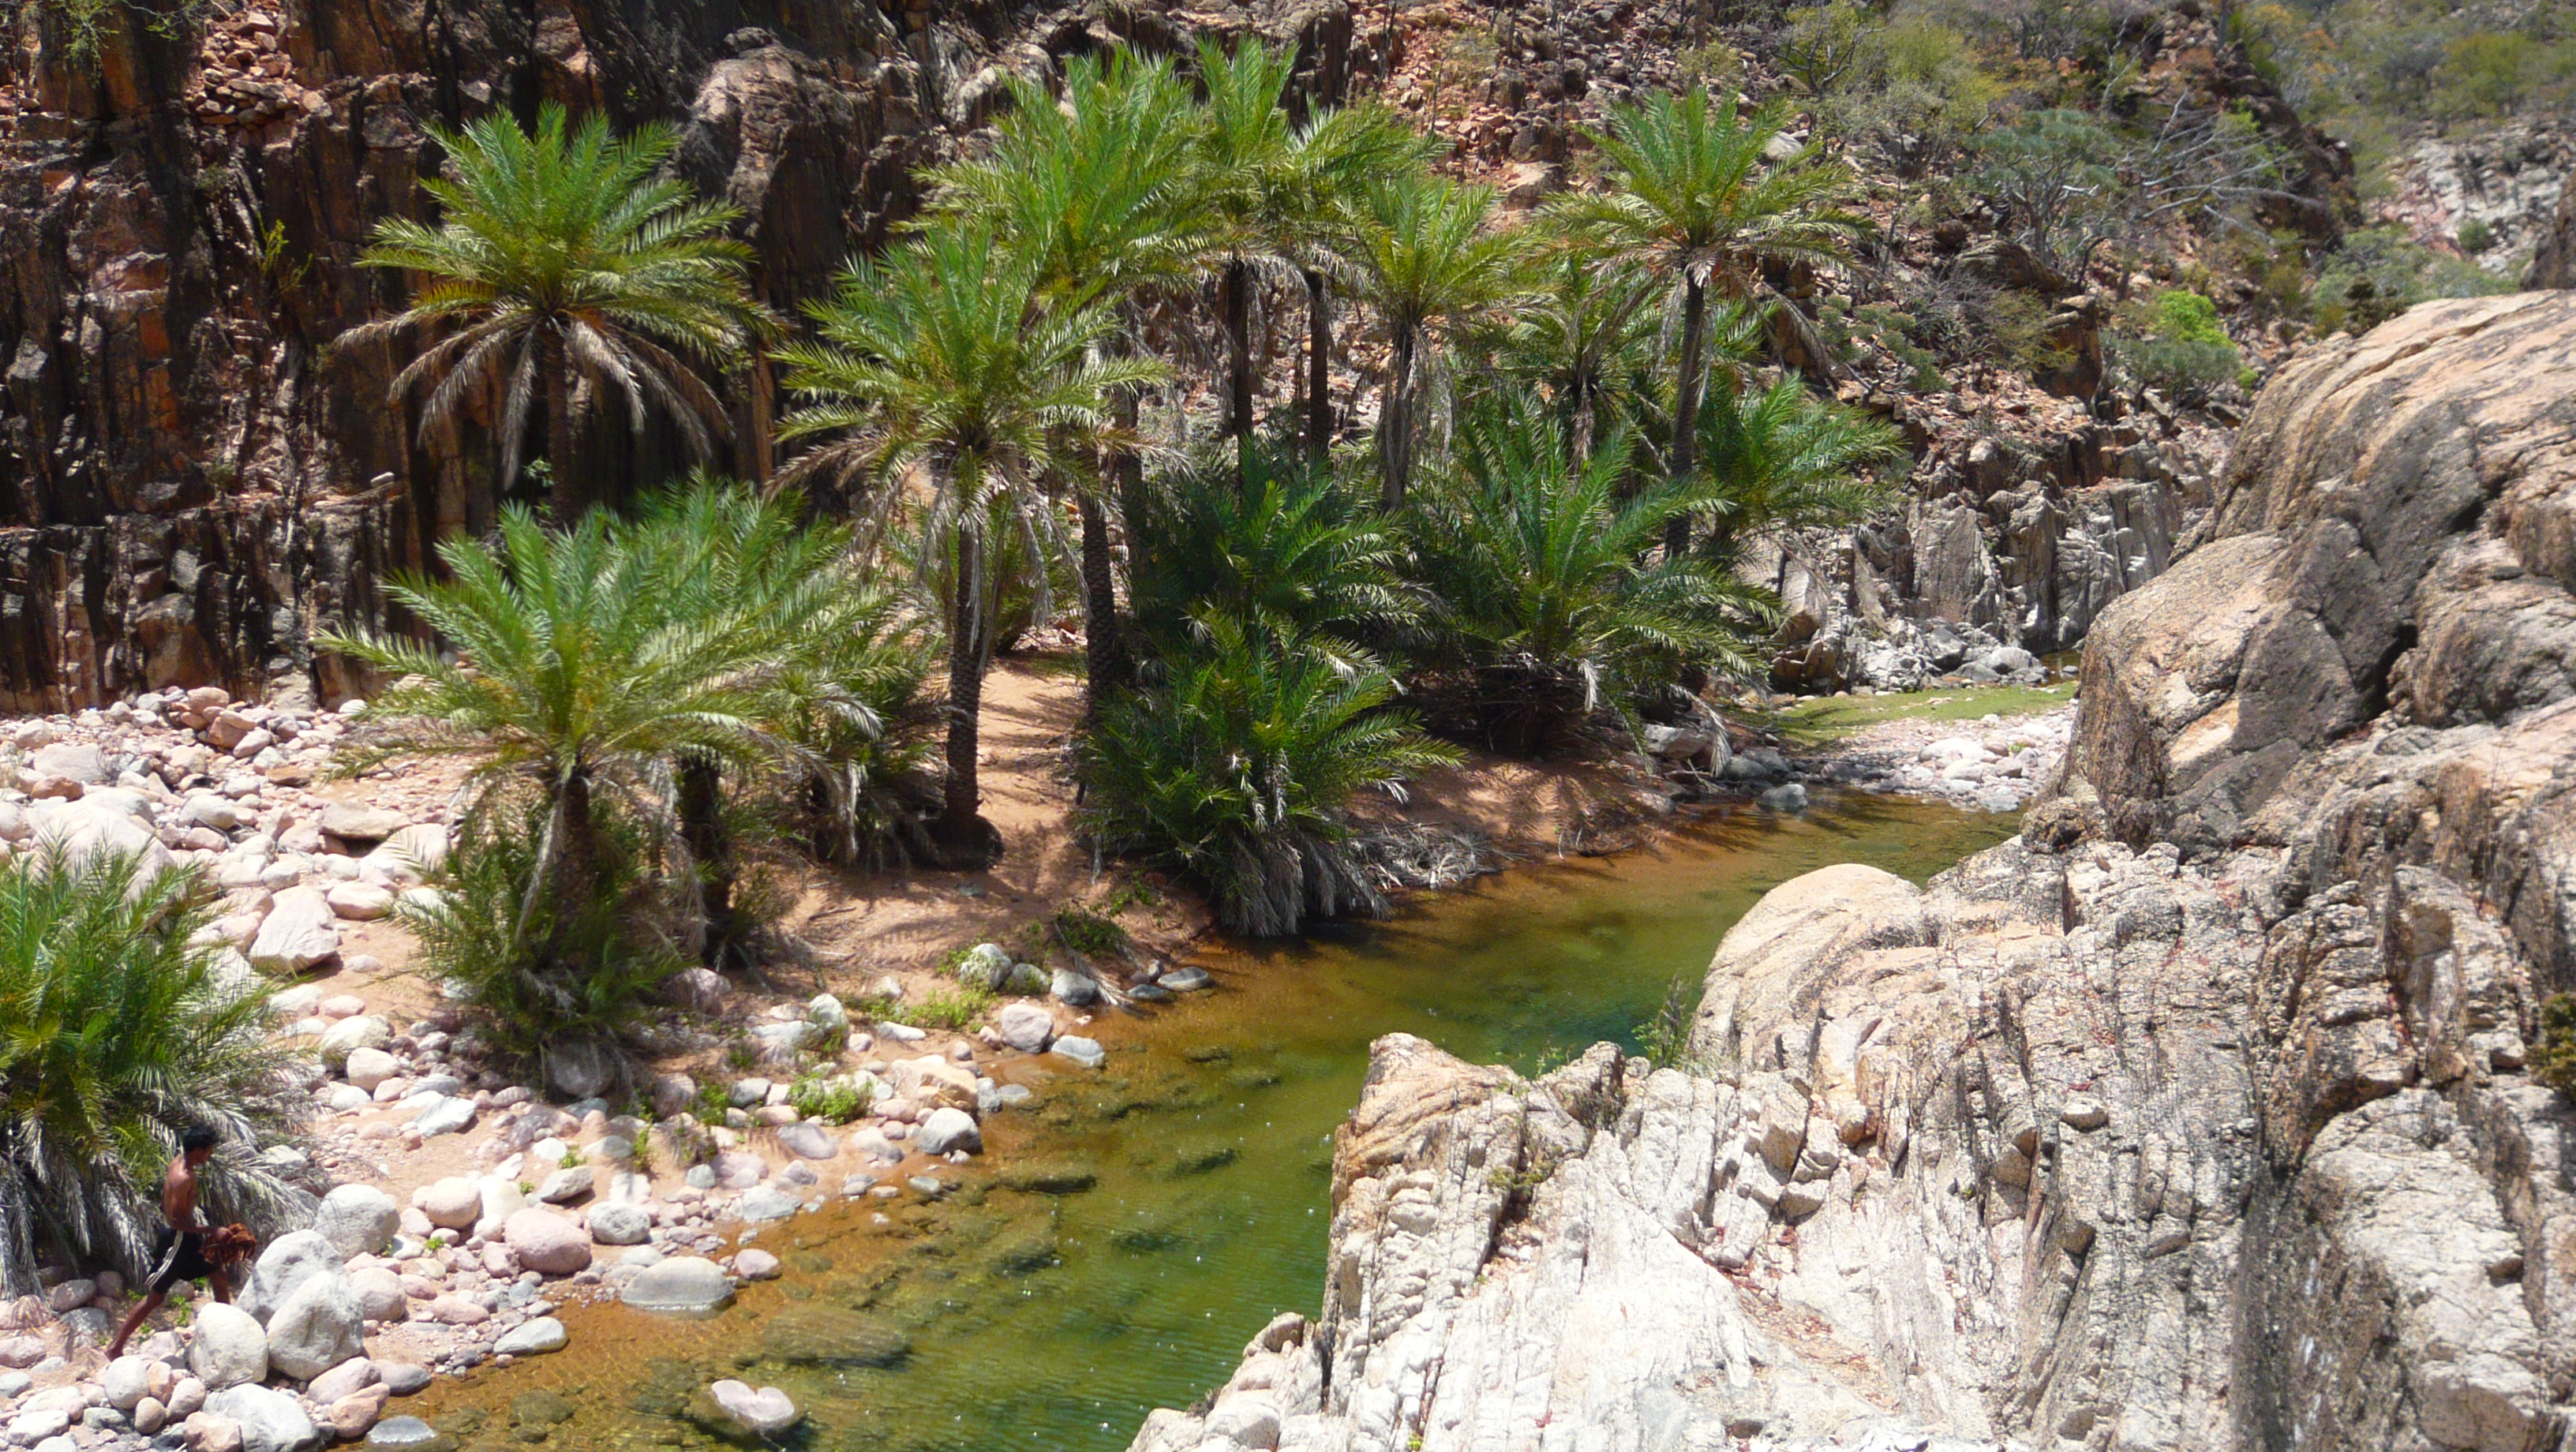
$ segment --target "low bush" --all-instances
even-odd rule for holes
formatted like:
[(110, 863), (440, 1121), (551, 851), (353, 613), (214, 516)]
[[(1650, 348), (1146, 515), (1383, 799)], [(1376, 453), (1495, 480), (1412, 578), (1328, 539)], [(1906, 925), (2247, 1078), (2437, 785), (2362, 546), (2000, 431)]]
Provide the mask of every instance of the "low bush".
[(540, 1071), (559, 1054), (602, 1054), (622, 1067), (622, 1044), (651, 1012), (648, 993), (687, 964), (678, 947), (673, 908), (650, 874), (637, 830), (615, 816), (603, 817), (585, 898), (570, 900), (538, 881), (548, 808), (533, 795), (491, 794), (461, 825), (430, 895), (401, 899), (396, 914), (418, 937), (424, 969), (471, 1016), (496, 1051)]
[(2543, 1001), (2539, 1015), (2539, 1036), (2528, 1052), (2528, 1064), (2533, 1077), (2564, 1095), (2576, 1098), (2576, 995), (2554, 994)]
[(831, 1076), (808, 1074), (794, 1081), (789, 1088), (788, 1104), (805, 1118), (845, 1124), (866, 1114), (871, 1102), (871, 1092), (863, 1083), (846, 1076)]
[(1194, 656), (1165, 662), (1163, 684), (1111, 705), (1084, 750), (1091, 827), (1110, 849), (1163, 864), (1203, 886), (1227, 930), (1255, 936), (1293, 935), (1314, 919), (1383, 912), (1384, 899), (1352, 852), (1338, 811), (1352, 792), (1456, 761), (1454, 753), (1421, 735), (1410, 713), (1392, 708), (1396, 683), (1384, 670), (1364, 665), (1342, 669), (1318, 651), (1285, 651), (1220, 615), (1200, 621), (1205, 643)]
[(970, 1027), (983, 1018), (999, 1000), (991, 991), (969, 987), (933, 989), (917, 1003), (896, 1005), (893, 1011), (880, 1016), (917, 1027), (957, 1032)]
[(159, 1226), (158, 1187), (182, 1130), (196, 1123), (216, 1127), (225, 1140), (204, 1178), (204, 1213), (266, 1230), (291, 1214), (295, 1192), (256, 1158), (260, 1148), (292, 1137), (306, 1106), (289, 1054), (272, 1043), (267, 991), (256, 979), (226, 974), (212, 952), (187, 945), (209, 918), (208, 895), (198, 877), (178, 870), (148, 877), (127, 857), (103, 853), (74, 861), (39, 852), (0, 864), (0, 1295), (33, 1293), (36, 1267), (61, 1255), (141, 1276)]
[(2224, 330), (2213, 303), (2202, 294), (2185, 290), (2168, 290), (2156, 296), (2144, 332), (2113, 332), (2110, 340), (2113, 357), (2134, 381), (2176, 398), (2197, 398), (2224, 384), (2237, 382), (2243, 369), (2241, 355)]

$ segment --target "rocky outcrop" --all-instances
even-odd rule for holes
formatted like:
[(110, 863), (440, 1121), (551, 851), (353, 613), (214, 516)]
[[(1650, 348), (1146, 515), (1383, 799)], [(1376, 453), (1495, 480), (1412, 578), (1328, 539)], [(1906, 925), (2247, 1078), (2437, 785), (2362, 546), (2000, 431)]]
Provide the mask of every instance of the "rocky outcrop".
[(2088, 645), (2076, 750), (2022, 836), (1918, 887), (1863, 867), (1828, 868), (1775, 889), (1726, 936), (1689, 1035), (1688, 1072), (1625, 1061), (1608, 1046), (1533, 1084), (1400, 1038), (1380, 1042), (1364, 1102), (1337, 1147), (1331, 1258), (1320, 1317), (1275, 1322), (1203, 1414), (1156, 1413), (1138, 1448), (1530, 1445), (2125, 1449), (2452, 1448), (2522, 1452), (2559, 1446), (2576, 1420), (2576, 1200), (2563, 1160), (2576, 1109), (2526, 1073), (2542, 998), (2575, 986), (2576, 680), (2564, 669), (2576, 583), (2576, 295), (2549, 294), (2430, 306), (2298, 361), (2264, 394), (2200, 538), (2168, 574), (2112, 604)]
[[(386, 347), (333, 352), (334, 339), (402, 299), (402, 281), (354, 265), (377, 220), (420, 212), (419, 176), (435, 162), (427, 126), (552, 100), (679, 128), (678, 170), (743, 209), (760, 294), (789, 313), (918, 203), (912, 170), (984, 116), (1004, 79), (1119, 40), (1167, 52), (1206, 32), (1257, 28), (1298, 45), (1309, 87), (1338, 93), (1354, 61), (1347, 5), (1259, 6), (1205, 16), (1150, 5), (1018, 11), (973, 0), (626, 5), (567, 0), (262, 0), (262, 4), (189, 7), (186, 33), (170, 33), (139, 6), (100, 6), (95, 53), (76, 56), (52, 6), (11, 6), (0, 76), (0, 347), (0, 615), (0, 710), (63, 710), (165, 686), (221, 685), (247, 696), (296, 680), (334, 699), (350, 690), (306, 644), (319, 627), (383, 618), (377, 583), (391, 568), (421, 565), (440, 534), (488, 527), (494, 512), (489, 445), (478, 427), (424, 441), (384, 397), (402, 358)], [(595, 465), (606, 478), (658, 478), (677, 458), (675, 439), (607, 429)], [(765, 470), (769, 377), (732, 381), (738, 448), (720, 463), (746, 474)]]
[(2119, 425), (2085, 424), (2045, 443), (1935, 437), (1905, 490), (1911, 497), (1898, 513), (1867, 526), (1775, 542), (1757, 570), (1778, 589), (1789, 612), (1770, 678), (1779, 690), (1827, 692), (1857, 685), (1911, 690), (1999, 648), (2046, 655), (2078, 645), (2112, 602), (2163, 572), (2190, 521), (2208, 507), (2214, 464), (2212, 431), (2143, 413)]

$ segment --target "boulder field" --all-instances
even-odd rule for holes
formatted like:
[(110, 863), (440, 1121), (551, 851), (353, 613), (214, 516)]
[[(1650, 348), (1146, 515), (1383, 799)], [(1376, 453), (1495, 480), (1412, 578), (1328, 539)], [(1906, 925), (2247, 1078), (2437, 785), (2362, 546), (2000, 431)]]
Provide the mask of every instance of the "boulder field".
[(2546, 293), (2422, 306), (2358, 339), (2335, 338), (2282, 371), (2255, 405), (2209, 513), (2167, 574), (2110, 604), (2088, 642), (2072, 749), (2020, 836), (1918, 887), (1863, 867), (1832, 867), (1778, 887), (1725, 937), (1680, 1066), (1655, 1068), (1608, 1045), (1536, 1082), (1460, 1062), (1409, 1036), (1380, 1041), (1359, 1109), (1338, 1136), (1321, 1315), (1274, 1320), (1201, 1410), (1154, 1412), (1134, 1452), (1246, 1447), (1439, 1452), (1471, 1446), (2144, 1449), (2431, 1448), (2516, 1452), (2562, 1445), (2576, 1394), (2576, 1205), (2564, 1164), (2576, 1109), (2532, 1075), (2544, 1001), (2576, 982), (2576, 293)]

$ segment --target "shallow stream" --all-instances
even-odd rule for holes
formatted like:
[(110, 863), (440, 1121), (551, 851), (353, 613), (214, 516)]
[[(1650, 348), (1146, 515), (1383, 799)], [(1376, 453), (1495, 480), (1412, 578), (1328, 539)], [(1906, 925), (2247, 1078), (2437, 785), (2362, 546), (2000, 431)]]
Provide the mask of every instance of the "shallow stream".
[(1632, 1045), (1679, 977), (1694, 987), (1723, 932), (1770, 886), (1822, 865), (1862, 860), (1919, 881), (2012, 833), (2015, 819), (1887, 798), (1829, 795), (1801, 819), (1736, 809), (1633, 853), (1518, 870), (1458, 892), (1418, 898), (1391, 922), (1337, 929), (1296, 946), (1233, 949), (1200, 956), (1221, 984), (1139, 1021), (1103, 1019), (1109, 1069), (1089, 1076), (1024, 1061), (999, 1072), (1039, 1090), (1033, 1106), (988, 1121), (989, 1153), (947, 1201), (847, 1202), (759, 1234), (788, 1267), (712, 1322), (665, 1322), (608, 1306), (569, 1313), (572, 1349), (431, 1393), (419, 1410), (472, 1446), (693, 1445), (712, 1440), (686, 1416), (698, 1388), (723, 1375), (785, 1389), (810, 1416), (803, 1440), (834, 1452), (981, 1452), (1008, 1448), (1117, 1452), (1155, 1405), (1185, 1405), (1229, 1376), (1244, 1344), (1276, 1311), (1318, 1308), (1326, 1235), (1330, 1133), (1356, 1102), (1371, 1039), (1400, 1029), (1474, 1060), (1539, 1070), (1605, 1037)]

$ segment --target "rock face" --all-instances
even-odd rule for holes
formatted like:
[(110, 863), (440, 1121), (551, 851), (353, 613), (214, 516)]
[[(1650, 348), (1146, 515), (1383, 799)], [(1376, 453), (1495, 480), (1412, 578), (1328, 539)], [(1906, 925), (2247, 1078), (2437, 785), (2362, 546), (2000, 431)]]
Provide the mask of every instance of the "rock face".
[(2576, 800), (2576, 596), (2576, 295), (2432, 305), (2293, 364), (2261, 399), (2204, 529), (2171, 573), (2115, 603), (2088, 644), (2076, 750), (2022, 836), (1918, 887), (1863, 867), (1831, 868), (1780, 886), (1731, 930), (1713, 962), (1683, 1071), (1624, 1060), (1609, 1045), (1535, 1083), (1461, 1063), (1412, 1038), (1381, 1040), (1361, 1106), (1337, 1140), (1329, 1268), (1319, 1321), (1275, 1321), (1202, 1415), (1156, 1412), (1137, 1449), (1542, 1446), (1564, 1426), (1603, 1446), (2262, 1449), (2298, 1447), (2532, 1449), (2559, 1445), (2576, 1383), (2576, 1198), (2563, 1163), (2576, 1108), (2525, 1073), (2542, 996), (2576, 987)]
[[(436, 537), (493, 524), (492, 443), (479, 422), (424, 440), (385, 388), (408, 354), (385, 346), (329, 352), (335, 338), (403, 299), (399, 281), (354, 265), (379, 219), (424, 213), (418, 182), (436, 154), (424, 127), (545, 100), (678, 128), (677, 168), (705, 195), (739, 205), (764, 299), (789, 314), (918, 204), (912, 171), (989, 111), (1005, 70), (1034, 71), (1118, 37), (1166, 53), (1187, 46), (1195, 24), (1150, 6), (1089, 16), (945, 1), (908, 12), (814, 0), (753, 5), (609, 5), (596, 0), (285, 0), (263, 7), (199, 7), (176, 32), (130, 7), (103, 7), (94, 60), (65, 54), (72, 31), (34, 8), (9, 11), (6, 77), (15, 104), (0, 122), (0, 204), (12, 266), (0, 292), (0, 349), (9, 360), (0, 468), (1, 710), (63, 709), (166, 684), (219, 684), (256, 697), (270, 680), (307, 678), (327, 701), (351, 685), (306, 643), (317, 628), (382, 619), (377, 582), (388, 568), (424, 565)], [(1252, 20), (1301, 47), (1305, 85), (1339, 95), (1351, 60), (1349, 8), (1265, 4)], [(673, 438), (603, 427), (598, 478), (659, 477), (680, 460)], [(767, 402), (734, 394), (737, 440), (763, 439)], [(719, 465), (741, 475), (765, 472), (749, 444)]]

